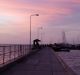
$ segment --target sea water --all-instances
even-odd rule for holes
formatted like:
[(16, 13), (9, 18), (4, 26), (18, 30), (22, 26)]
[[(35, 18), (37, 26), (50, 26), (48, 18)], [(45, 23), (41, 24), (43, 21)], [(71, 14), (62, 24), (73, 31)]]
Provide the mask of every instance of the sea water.
[[(1, 45), (0, 45), (0, 68), (3, 65), (3, 60), (4, 60), (5, 65), (7, 63), (13, 61), (15, 59), (19, 57), (19, 53), (18, 50), (19, 50), (18, 48), (20, 47), (17, 45), (16, 46), (13, 45), (11, 46), (11, 45), (7, 45), (7, 47), (5, 47), (5, 55), (3, 50), (4, 50), (3, 48), (4, 48), (4, 47), (1, 47)], [(29, 46), (28, 45), (26, 45), (26, 55), (29, 52)], [(2, 45), (2, 46), (6, 46), (6, 45)], [(10, 53), (10, 51), (12, 52)], [(4, 59), (3, 59), (4, 58)]]
[(72, 50), (69, 52), (57, 52), (57, 53), (63, 60), (77, 75), (80, 75), (80, 50)]

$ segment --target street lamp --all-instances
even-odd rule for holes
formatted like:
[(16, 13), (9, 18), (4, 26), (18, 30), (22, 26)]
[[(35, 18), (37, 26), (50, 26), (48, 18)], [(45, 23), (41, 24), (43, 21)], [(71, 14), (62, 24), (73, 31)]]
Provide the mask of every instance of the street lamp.
[(30, 50), (31, 48), (31, 17), (34, 16), (39, 16), (39, 14), (34, 14), (30, 15)]

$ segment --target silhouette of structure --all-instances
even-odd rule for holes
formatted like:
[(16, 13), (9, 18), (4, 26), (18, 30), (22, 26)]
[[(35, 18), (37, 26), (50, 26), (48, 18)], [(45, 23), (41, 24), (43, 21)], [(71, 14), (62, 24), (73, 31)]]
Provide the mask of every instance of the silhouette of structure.
[(41, 41), (39, 39), (35, 39), (34, 41), (33, 39), (33, 48), (31, 49), (39, 49), (40, 47), (39, 42)]

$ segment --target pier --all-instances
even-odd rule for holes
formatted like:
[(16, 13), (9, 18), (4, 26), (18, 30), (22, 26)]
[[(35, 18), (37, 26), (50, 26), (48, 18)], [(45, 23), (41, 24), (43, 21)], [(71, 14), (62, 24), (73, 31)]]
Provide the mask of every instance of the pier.
[(22, 60), (20, 62), (16, 61), (14, 61), (18, 63), (14, 63), (13, 61), (14, 65), (9, 67), (8, 68), (3, 70), (3, 71), (0, 72), (0, 75), (76, 75), (72, 70), (72, 69), (67, 66), (66, 63), (64, 63), (61, 59), (51, 48), (47, 47), (44, 48), (39, 50), (35, 50), (31, 52), (29, 53), (31, 54), (25, 55), (22, 59), (21, 57)]

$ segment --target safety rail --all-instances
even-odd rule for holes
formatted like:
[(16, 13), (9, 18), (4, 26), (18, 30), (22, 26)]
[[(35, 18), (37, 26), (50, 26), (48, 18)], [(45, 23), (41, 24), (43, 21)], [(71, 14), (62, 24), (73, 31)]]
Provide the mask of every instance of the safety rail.
[(2, 67), (4, 65), (13, 61), (16, 61), (14, 60), (24, 56), (29, 53), (30, 49), (29, 51), (29, 45), (3, 45), (5, 46), (0, 46), (0, 67)]

